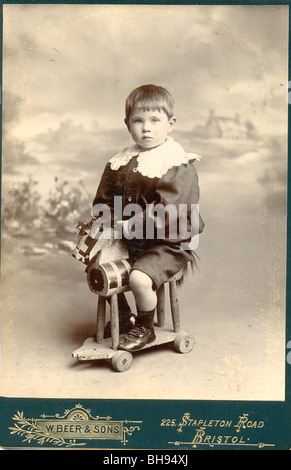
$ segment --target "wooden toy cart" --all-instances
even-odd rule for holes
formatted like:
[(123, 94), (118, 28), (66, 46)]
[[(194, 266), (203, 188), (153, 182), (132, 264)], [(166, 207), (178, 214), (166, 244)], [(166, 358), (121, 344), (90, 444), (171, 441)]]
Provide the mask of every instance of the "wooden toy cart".
[[(98, 295), (97, 318), (97, 330), (96, 337), (88, 338), (83, 345), (72, 353), (73, 358), (83, 361), (87, 361), (105, 359), (111, 361), (112, 366), (115, 371), (123, 372), (128, 370), (131, 366), (133, 359), (132, 353), (122, 350), (118, 350), (119, 341), (123, 338), (119, 334), (119, 326), (118, 293), (129, 291), (130, 289), (128, 284), (129, 274), (131, 268), (128, 260), (123, 259), (118, 261), (100, 264), (92, 264), (87, 271), (87, 279), (90, 290), (94, 293)], [(144, 346), (142, 350), (163, 344), (172, 342), (176, 351), (184, 354), (190, 352), (194, 345), (194, 338), (188, 331), (181, 331), (179, 308), (177, 293), (177, 282), (182, 276), (184, 272), (180, 271), (168, 281), (168, 288), (172, 321), (172, 326), (165, 326), (165, 305), (166, 285), (162, 285), (157, 292), (157, 324), (155, 328), (156, 339), (151, 343)], [(104, 339), (104, 332), (106, 316), (106, 299), (109, 299), (110, 310), (111, 332), (111, 338)]]

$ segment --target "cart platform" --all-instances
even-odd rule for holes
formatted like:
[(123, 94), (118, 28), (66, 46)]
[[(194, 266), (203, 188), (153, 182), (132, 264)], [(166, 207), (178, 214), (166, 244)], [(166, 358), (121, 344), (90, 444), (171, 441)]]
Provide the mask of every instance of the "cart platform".
[[(102, 341), (102, 343), (97, 343), (96, 337), (90, 337), (86, 339), (81, 347), (72, 352), (72, 356), (81, 361), (101, 360), (102, 359), (112, 360), (113, 368), (118, 371), (126, 371), (131, 365), (133, 358), (131, 353), (126, 351), (112, 349), (112, 343), (111, 338), (107, 338)], [(194, 345), (194, 337), (187, 331), (174, 332), (170, 326), (161, 327), (155, 326), (156, 339), (152, 342), (145, 345), (140, 351), (160, 345), (173, 342), (176, 351), (184, 354), (190, 352)], [(125, 335), (121, 335), (119, 340), (122, 340)]]

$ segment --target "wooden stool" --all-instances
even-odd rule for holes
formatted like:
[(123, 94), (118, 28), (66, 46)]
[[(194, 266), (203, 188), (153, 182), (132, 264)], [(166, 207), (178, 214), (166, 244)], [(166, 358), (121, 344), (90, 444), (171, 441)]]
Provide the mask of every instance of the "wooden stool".
[[(101, 265), (89, 267), (87, 273), (87, 279), (90, 290), (98, 295), (97, 320), (97, 327), (96, 340), (98, 344), (103, 343), (103, 338), (105, 325), (106, 305), (106, 298), (109, 300), (110, 308), (111, 336), (112, 340), (112, 349), (117, 350), (119, 342), (119, 318), (118, 299), (117, 294), (123, 292), (129, 291), (129, 275), (131, 267), (128, 260), (120, 260), (116, 262), (104, 263)], [(168, 281), (171, 311), (173, 325), (173, 329), (176, 333), (180, 331), (180, 320), (179, 307), (177, 293), (177, 281), (184, 275), (184, 269), (177, 273)], [(162, 285), (157, 292), (157, 306), (156, 310), (157, 314), (158, 326), (163, 328), (165, 321), (165, 285)]]
[[(97, 328), (96, 337), (88, 338), (81, 347), (74, 351), (71, 355), (79, 360), (95, 360), (100, 359), (111, 360), (114, 370), (120, 372), (124, 372), (129, 369), (133, 360), (132, 354), (128, 351), (118, 350), (119, 340), (119, 319), (118, 294), (123, 292), (130, 291), (129, 282), (129, 275), (131, 268), (130, 263), (126, 260), (119, 260), (119, 261), (94, 265), (90, 265), (87, 270), (87, 279), (90, 290), (94, 293), (98, 295), (97, 318)], [(184, 270), (181, 270), (165, 283), (169, 285), (169, 295), (172, 323), (173, 327), (165, 327), (165, 302), (166, 298), (165, 291), (165, 284), (160, 287), (157, 292), (157, 328), (155, 328), (156, 338), (153, 342), (145, 345), (143, 349), (145, 349), (162, 344), (173, 342), (176, 351), (184, 354), (191, 351), (195, 342), (193, 336), (187, 331), (180, 331), (180, 320), (179, 307), (177, 293), (177, 281), (184, 275)], [(106, 302), (108, 299), (110, 307), (111, 337), (104, 339), (104, 332), (106, 316)]]

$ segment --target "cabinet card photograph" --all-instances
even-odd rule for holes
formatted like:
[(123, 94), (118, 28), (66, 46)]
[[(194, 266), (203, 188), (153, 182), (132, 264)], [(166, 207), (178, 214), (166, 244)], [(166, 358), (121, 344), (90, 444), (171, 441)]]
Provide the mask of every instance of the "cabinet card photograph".
[(3, 4), (2, 107), (1, 284), (1, 396), (8, 398), (72, 399), (75, 405), (83, 400), (135, 400), (284, 402), (285, 398), (286, 346), (286, 298), (289, 10), (287, 5), (135, 5), (43, 3)]

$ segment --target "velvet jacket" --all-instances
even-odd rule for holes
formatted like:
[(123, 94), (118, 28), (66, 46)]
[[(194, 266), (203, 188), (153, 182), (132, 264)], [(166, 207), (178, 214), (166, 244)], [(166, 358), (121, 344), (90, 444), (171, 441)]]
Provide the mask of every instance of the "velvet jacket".
[[(204, 223), (199, 213), (194, 218), (197, 222), (193, 228), (193, 215), (191, 223), (191, 212), (198, 209), (192, 207), (199, 202), (199, 189), (198, 176), (194, 164), (194, 160), (201, 160), (198, 155), (191, 153), (186, 153), (180, 144), (176, 143), (172, 138), (167, 138), (166, 142), (158, 147), (147, 151), (141, 151), (136, 144), (127, 148), (113, 157), (107, 164), (101, 178), (93, 204), (92, 215), (97, 205), (104, 204), (110, 207), (112, 224), (117, 221), (114, 218), (114, 201), (117, 195), (122, 203), (122, 219), (127, 222), (127, 229), (131, 228), (134, 233), (134, 238), (140, 238), (147, 239), (147, 244), (157, 242), (157, 235), (159, 239), (158, 243), (177, 244), (190, 241), (189, 233), (194, 230), (195, 234), (203, 232)], [(183, 205), (187, 213), (187, 233), (180, 233), (178, 219), (177, 226), (177, 234), (173, 233), (170, 225), (173, 221), (167, 211), (163, 219), (152, 210), (158, 204), (164, 206), (171, 205), (175, 209), (179, 220), (180, 214), (179, 208)], [(154, 236), (147, 236), (147, 229), (146, 224), (150, 221), (154, 228)], [(139, 205), (140, 211), (137, 216), (133, 204)], [(160, 237), (162, 224), (164, 228), (164, 237)], [(140, 223), (140, 230), (136, 230), (136, 222)]]

